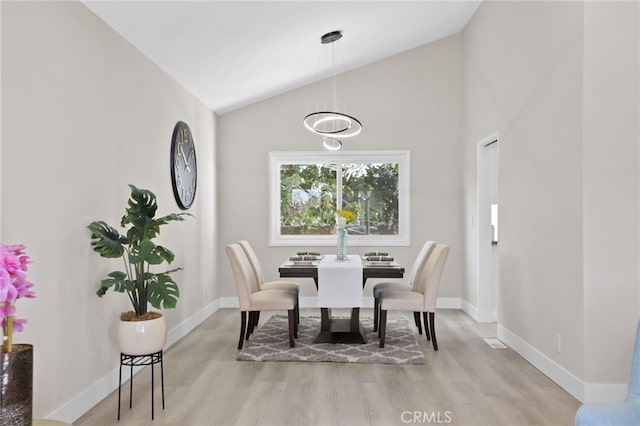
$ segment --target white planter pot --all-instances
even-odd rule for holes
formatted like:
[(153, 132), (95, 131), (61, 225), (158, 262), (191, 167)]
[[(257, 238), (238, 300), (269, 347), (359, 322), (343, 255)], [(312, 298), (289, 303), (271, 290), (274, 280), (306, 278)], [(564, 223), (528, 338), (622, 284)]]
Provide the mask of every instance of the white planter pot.
[(118, 340), (121, 352), (128, 355), (145, 355), (155, 353), (163, 350), (166, 342), (167, 332), (164, 317), (143, 321), (119, 321)]

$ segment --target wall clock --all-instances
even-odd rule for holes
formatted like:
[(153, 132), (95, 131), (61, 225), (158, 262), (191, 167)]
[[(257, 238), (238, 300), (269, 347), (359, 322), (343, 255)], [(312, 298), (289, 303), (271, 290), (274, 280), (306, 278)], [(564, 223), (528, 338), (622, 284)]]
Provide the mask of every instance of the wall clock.
[(173, 132), (171, 147), (171, 176), (174, 195), (178, 206), (183, 210), (190, 208), (195, 198), (197, 183), (197, 168), (195, 147), (192, 135), (189, 127), (185, 122), (179, 121), (176, 125)]

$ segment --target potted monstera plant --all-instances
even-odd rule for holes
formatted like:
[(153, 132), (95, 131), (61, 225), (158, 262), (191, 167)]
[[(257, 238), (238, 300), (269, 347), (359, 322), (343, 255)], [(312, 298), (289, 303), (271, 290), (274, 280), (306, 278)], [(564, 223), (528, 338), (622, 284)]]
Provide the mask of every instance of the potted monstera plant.
[(157, 309), (175, 308), (179, 295), (179, 287), (170, 274), (182, 268), (160, 271), (155, 271), (164, 263), (170, 264), (174, 259), (174, 254), (168, 249), (153, 242), (159, 233), (161, 226), (173, 221), (183, 221), (189, 213), (176, 213), (156, 218), (157, 203), (155, 194), (148, 190), (140, 189), (130, 184), (131, 192), (125, 214), (122, 218), (120, 224), (126, 231), (122, 234), (115, 228), (103, 221), (95, 221), (88, 225), (91, 235), (91, 247), (104, 258), (123, 258), (124, 270), (117, 270), (107, 274), (96, 294), (101, 298), (109, 290), (127, 294), (133, 307), (133, 311), (123, 312), (120, 318), (118, 337), (121, 352), (130, 355), (141, 355), (155, 353), (163, 349), (166, 341), (166, 327), (163, 315), (158, 312), (148, 311), (148, 304)]

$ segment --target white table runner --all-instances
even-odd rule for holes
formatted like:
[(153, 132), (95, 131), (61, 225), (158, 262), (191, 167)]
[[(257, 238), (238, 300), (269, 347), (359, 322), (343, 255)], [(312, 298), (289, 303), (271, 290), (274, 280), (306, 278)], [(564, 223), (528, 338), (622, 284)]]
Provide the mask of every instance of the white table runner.
[(336, 255), (325, 255), (318, 266), (318, 297), (319, 307), (325, 308), (361, 307), (363, 303), (363, 270), (361, 258), (357, 255), (348, 255), (349, 261), (336, 261)]

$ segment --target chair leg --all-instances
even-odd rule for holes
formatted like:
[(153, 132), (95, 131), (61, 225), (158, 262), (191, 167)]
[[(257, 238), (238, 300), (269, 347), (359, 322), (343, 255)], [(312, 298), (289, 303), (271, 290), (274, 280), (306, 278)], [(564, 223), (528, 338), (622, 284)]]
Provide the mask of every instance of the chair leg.
[(421, 320), (420, 312), (414, 312), (414, 319), (416, 326), (418, 329), (419, 334), (422, 335), (422, 331)]
[(424, 312), (423, 315), (423, 319), (425, 332), (427, 340), (431, 340), (430, 336), (429, 327), (428, 316), (427, 312)]
[(298, 336), (299, 320), (299, 308), (297, 304), (296, 305), (294, 309), (294, 320), (295, 318), (294, 325), (294, 336), (297, 340)]
[(386, 326), (387, 314), (387, 310), (381, 310), (380, 313), (379, 335), (380, 339), (379, 347), (383, 349), (385, 344)]
[(255, 311), (249, 311), (249, 314), (247, 327), (246, 336), (245, 340), (249, 340), (249, 338), (253, 331), (255, 319), (254, 320), (255, 315)]
[(259, 319), (260, 315), (260, 311), (257, 311), (254, 315), (254, 329), (258, 327)]
[(379, 299), (374, 297), (374, 318), (373, 323), (374, 321), (374, 325), (373, 332), (378, 331), (379, 311)]
[(299, 299), (297, 296), (295, 310), (296, 320), (296, 324), (299, 324), (300, 322), (299, 304)]
[(435, 331), (435, 313), (433, 312), (429, 312), (429, 319), (432, 342), (434, 350), (437, 352), (438, 348)]
[(289, 335), (289, 339), (290, 347), (295, 347), (295, 343), (294, 339), (296, 323), (295, 325), (295, 314), (294, 310), (288, 310), (288, 317)]
[(242, 349), (245, 331), (246, 323), (247, 320), (245, 311), (241, 311), (241, 328), (239, 341), (238, 346), (238, 350)]

